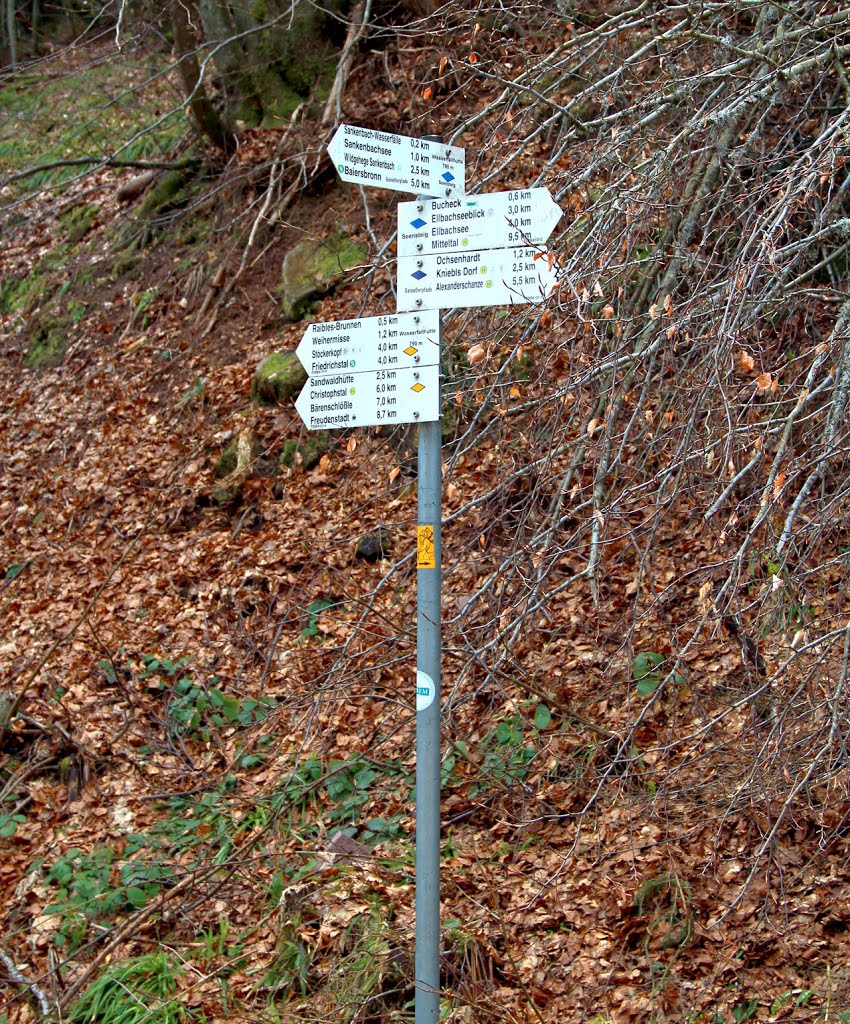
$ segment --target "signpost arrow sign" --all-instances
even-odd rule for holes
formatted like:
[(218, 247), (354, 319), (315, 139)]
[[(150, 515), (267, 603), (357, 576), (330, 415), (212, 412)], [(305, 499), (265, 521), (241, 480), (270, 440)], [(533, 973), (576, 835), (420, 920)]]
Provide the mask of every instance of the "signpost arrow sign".
[(341, 178), (354, 183), (442, 198), (465, 194), (465, 149), (423, 139), (415, 138), (342, 124), (337, 130), (328, 147), (328, 152)]
[(404, 313), (386, 316), (366, 317), (360, 319), (310, 324), (295, 352), (303, 366), (312, 377), (348, 371), (353, 372), (431, 365), (439, 363), (439, 310), (424, 310), (420, 313)]
[(399, 203), (398, 208), (398, 256), (406, 256), (446, 251), (457, 251), (546, 242), (563, 214), (545, 186), (524, 190), (516, 190), (456, 197), (448, 200), (427, 200)]
[(308, 378), (295, 404), (295, 408), (309, 429), (314, 430), (440, 420), (439, 364), (351, 373), (346, 371)]
[(398, 258), (397, 309), (404, 310), (538, 303), (551, 294), (557, 283), (557, 272), (546, 256), (531, 247), (520, 247), (424, 255), (420, 257), (402, 257)]

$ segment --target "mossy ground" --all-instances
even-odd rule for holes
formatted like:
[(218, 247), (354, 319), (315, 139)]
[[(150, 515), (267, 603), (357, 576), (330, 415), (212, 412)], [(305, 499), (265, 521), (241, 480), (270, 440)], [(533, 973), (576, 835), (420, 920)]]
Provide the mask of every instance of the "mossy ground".
[[(34, 152), (45, 169), (29, 175), (14, 186), (17, 192), (27, 192), (37, 187), (51, 187), (70, 181), (81, 173), (78, 166), (46, 166), (56, 161), (91, 156), (95, 163), (108, 151), (125, 160), (161, 157), (186, 129), (185, 114), (177, 103), (170, 112), (162, 109), (163, 92), (160, 77), (168, 69), (168, 53), (119, 55), (112, 48), (103, 60), (94, 59), (88, 64), (65, 75), (54, 75), (49, 68), (20, 75), (0, 91), (0, 165), (13, 172), (32, 168)], [(57, 111), (72, 105), (74, 117), (57, 117)]]
[(29, 349), (24, 359), (24, 365), (29, 369), (39, 369), (43, 367), (57, 365), (62, 362), (67, 344), (69, 323), (64, 320), (47, 316), (42, 318), (37, 327), (33, 332)]

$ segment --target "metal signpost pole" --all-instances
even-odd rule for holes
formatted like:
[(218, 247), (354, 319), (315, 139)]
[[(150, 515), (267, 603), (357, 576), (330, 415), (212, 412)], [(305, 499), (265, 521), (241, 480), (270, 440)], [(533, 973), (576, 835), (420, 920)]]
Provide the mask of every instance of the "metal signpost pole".
[[(415, 1024), (437, 1024), (439, 1017), (440, 989), (440, 783), (441, 760), (440, 737), (441, 603), (441, 455), (442, 439), (441, 420), (418, 424), (417, 612), (416, 759), (416, 865), (415, 1006)], [(439, 136), (425, 136), (426, 141), (441, 142)]]
[(343, 124), (336, 131), (327, 150), (342, 179), (363, 185), (419, 194), (419, 200), (399, 206), (397, 315), (311, 325), (298, 348), (298, 356), (309, 372), (308, 381), (295, 405), (310, 430), (418, 422), (416, 760), (416, 855), (415, 1024), (438, 1024), (440, 1003), (440, 896), (441, 454), (442, 441), (439, 383), (441, 308), (537, 303), (552, 293), (560, 281), (553, 257), (534, 247), (547, 240), (563, 213), (544, 187), (478, 195), (465, 194), (465, 150), (442, 144), (439, 135), (414, 138)]

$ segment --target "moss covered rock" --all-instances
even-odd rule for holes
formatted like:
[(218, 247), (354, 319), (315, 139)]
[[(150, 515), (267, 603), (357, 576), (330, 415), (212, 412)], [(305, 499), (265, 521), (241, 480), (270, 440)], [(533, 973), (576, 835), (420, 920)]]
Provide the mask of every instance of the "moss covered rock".
[(274, 352), (265, 358), (256, 369), (251, 383), (251, 399), (264, 405), (278, 405), (297, 397), (307, 380), (307, 373), (294, 352)]
[[(323, 104), (334, 78), (339, 50), (345, 40), (346, 18), (351, 6), (350, 0), (330, 0), (320, 5), (303, 2), (282, 5), (275, 0), (250, 0), (250, 19), (240, 10), (233, 11), (238, 29), (265, 23), (266, 27), (262, 32), (249, 32), (238, 44), (226, 47), (218, 58), (228, 66), (228, 77), (237, 84), (233, 94), (237, 101), (233, 114), (247, 125), (274, 128), (288, 121), (295, 109), (306, 101)], [(203, 5), (203, 17), (216, 17), (214, 5)], [(229, 27), (222, 22), (216, 34), (221, 38), (229, 34)]]
[(308, 471), (315, 467), (329, 448), (330, 438), (326, 432), (317, 432), (309, 435), (303, 440), (290, 439), (286, 441), (279, 460), (281, 465), (291, 468), (299, 466), (304, 470)]
[(252, 468), (262, 451), (262, 445), (260, 441), (249, 428), (245, 428), (236, 435), (223, 451), (216, 463), (214, 472), (219, 482), (213, 489), (210, 496), (213, 503), (221, 506), (240, 500), (243, 485), (252, 473)]
[(350, 268), (365, 260), (365, 253), (344, 232), (338, 231), (323, 239), (304, 239), (289, 252), (283, 262), (281, 283), (279, 289), (282, 300), (282, 311), (287, 320), (294, 323), (302, 318), (314, 302), (331, 293)]
[[(244, 467), (248, 460), (258, 460), (262, 454), (263, 448), (261, 441), (250, 432), (243, 432), (232, 438), (222, 451), (215, 464), (213, 471), (216, 478), (221, 479), (228, 477), (239, 469)], [(239, 461), (241, 457), (243, 464), (240, 468)]]

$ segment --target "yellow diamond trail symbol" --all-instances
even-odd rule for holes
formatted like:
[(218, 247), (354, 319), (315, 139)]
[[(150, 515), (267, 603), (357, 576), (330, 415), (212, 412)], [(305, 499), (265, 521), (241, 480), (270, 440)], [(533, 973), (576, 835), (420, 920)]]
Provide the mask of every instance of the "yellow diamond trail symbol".
[(420, 382), (418, 382), (412, 386), (411, 390), (418, 393), (425, 389), (425, 385)]
[(411, 357), (416, 354), (418, 350), (414, 346), (410, 346), (403, 350), (405, 355), (406, 354)]

